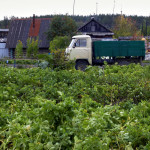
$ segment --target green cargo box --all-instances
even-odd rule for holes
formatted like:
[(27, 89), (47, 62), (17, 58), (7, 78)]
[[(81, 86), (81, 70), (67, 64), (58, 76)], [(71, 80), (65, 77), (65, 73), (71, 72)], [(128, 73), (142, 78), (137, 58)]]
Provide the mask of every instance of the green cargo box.
[(105, 56), (113, 57), (122, 56), (145, 56), (145, 45), (144, 41), (94, 41), (93, 44), (93, 49), (94, 47), (93, 51), (94, 55), (95, 58)]

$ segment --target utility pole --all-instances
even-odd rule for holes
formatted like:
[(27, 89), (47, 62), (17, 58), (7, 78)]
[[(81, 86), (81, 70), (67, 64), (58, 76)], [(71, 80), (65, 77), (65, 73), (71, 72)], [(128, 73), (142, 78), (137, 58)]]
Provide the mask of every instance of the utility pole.
[(117, 1), (114, 0), (114, 4), (113, 9), (112, 20), (113, 20), (112, 23), (112, 27), (114, 22), (114, 18), (115, 6), (115, 2)]
[(98, 3), (96, 1), (96, 14), (97, 16), (98, 7)]
[(143, 21), (142, 23), (142, 35), (143, 33)]
[(121, 1), (121, 17), (123, 14), (123, 5), (122, 0)]
[(73, 17), (74, 15), (74, 10), (75, 4), (75, 0), (74, 0), (73, 5)]
[(113, 11), (113, 15), (114, 15), (115, 7), (115, 0), (114, 1)]
[(122, 13), (122, 9), (121, 11), (121, 22), (122, 20), (123, 16)]
[(147, 25), (148, 23), (146, 19), (146, 21), (146, 37), (147, 35)]

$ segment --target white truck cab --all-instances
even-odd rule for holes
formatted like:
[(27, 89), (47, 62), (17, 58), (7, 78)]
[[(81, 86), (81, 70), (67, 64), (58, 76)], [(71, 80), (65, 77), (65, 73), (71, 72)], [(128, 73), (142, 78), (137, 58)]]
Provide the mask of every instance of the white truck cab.
[(76, 69), (82, 69), (83, 66), (88, 65), (92, 65), (92, 40), (90, 36), (88, 35), (77, 35), (72, 37), (72, 40), (69, 46), (66, 50), (66, 54), (68, 54), (69, 60), (76, 60)]

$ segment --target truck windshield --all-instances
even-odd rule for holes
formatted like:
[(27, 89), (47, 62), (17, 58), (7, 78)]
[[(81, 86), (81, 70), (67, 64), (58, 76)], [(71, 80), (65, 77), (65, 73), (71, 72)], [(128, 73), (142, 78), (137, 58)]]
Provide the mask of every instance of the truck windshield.
[(75, 42), (75, 39), (72, 39), (71, 44), (70, 42), (69, 48), (72, 48)]

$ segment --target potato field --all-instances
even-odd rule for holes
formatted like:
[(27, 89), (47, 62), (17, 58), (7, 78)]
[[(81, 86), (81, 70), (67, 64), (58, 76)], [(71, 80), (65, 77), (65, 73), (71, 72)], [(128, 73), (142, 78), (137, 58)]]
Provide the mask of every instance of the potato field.
[(85, 72), (74, 70), (76, 69), (64, 70), (53, 70), (49, 68), (45, 69), (35, 68), (23, 69), (0, 67), (0, 149), (3, 150), (149, 150), (150, 148), (150, 66), (143, 66), (132, 64), (126, 66), (110, 65), (105, 65), (103, 69), (98, 67), (88, 67)]

